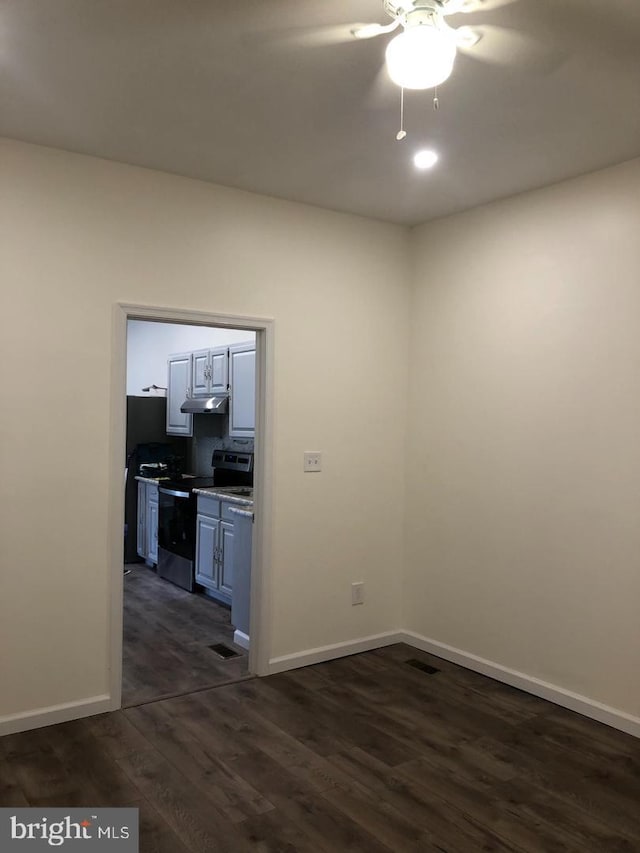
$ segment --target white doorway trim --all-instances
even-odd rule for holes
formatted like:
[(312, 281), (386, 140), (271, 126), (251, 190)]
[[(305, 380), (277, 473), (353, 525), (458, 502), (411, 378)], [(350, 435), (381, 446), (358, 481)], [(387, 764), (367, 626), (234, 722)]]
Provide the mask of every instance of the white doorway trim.
[(261, 676), (269, 673), (271, 612), (270, 603), (271, 581), (272, 483), (274, 344), (274, 319), (210, 313), (176, 308), (119, 303), (113, 307), (110, 446), (109, 509), (107, 552), (110, 566), (108, 595), (109, 619), (109, 690), (111, 711), (121, 708), (123, 635), (123, 551), (122, 538), (124, 511), (124, 467), (126, 436), (126, 363), (127, 321), (131, 319), (240, 329), (256, 332), (256, 423), (254, 495), (257, 508), (253, 534), (252, 577), (250, 627), (249, 673)]

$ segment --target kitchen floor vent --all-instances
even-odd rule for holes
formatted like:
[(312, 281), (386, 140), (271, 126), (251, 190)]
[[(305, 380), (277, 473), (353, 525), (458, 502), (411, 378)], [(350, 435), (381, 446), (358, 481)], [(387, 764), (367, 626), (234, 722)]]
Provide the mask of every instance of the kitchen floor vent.
[(413, 667), (430, 675), (440, 672), (440, 670), (428, 664), (423, 661), (416, 659), (410, 659), (404, 662)]
[(240, 655), (240, 653), (229, 647), (221, 643), (216, 643), (207, 647), (210, 649), (217, 655), (221, 658), (226, 660)]

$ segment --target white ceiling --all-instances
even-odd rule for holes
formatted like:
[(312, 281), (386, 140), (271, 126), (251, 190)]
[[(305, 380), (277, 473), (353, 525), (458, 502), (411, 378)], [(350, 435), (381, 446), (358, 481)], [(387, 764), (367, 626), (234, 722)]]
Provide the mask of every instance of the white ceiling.
[[(388, 21), (380, 0), (11, 0), (0, 0), (0, 135), (162, 170), (257, 192), (409, 225), (622, 161), (640, 155), (640, 0), (477, 0), (483, 11), (449, 18), (451, 25), (487, 25), (475, 52), (494, 57), (490, 64), (459, 55), (452, 78), (440, 88), (440, 111), (432, 111), (430, 93), (409, 93), (406, 104), (407, 140), (398, 143), (399, 91), (380, 74), (387, 36), (367, 41), (326, 42), (336, 33), (347, 33), (351, 22)], [(411, 164), (411, 154), (420, 147), (436, 147), (442, 159), (433, 172), (417, 173)]]

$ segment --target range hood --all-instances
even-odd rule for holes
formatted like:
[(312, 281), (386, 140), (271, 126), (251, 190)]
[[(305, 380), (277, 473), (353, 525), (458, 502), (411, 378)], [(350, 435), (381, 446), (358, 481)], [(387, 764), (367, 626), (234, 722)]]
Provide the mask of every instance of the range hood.
[(214, 397), (187, 398), (179, 409), (184, 413), (201, 414), (225, 414), (228, 409), (228, 396), (212, 396)]

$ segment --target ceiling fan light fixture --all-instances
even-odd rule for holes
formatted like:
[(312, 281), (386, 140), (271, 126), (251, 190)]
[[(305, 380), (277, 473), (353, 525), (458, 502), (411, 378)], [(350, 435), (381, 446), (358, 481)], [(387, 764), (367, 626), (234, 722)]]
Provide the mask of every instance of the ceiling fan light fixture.
[(386, 65), (391, 80), (402, 88), (413, 89), (428, 89), (440, 85), (451, 76), (456, 55), (456, 44), (448, 33), (432, 25), (418, 25), (406, 30), (389, 42), (386, 51)]

